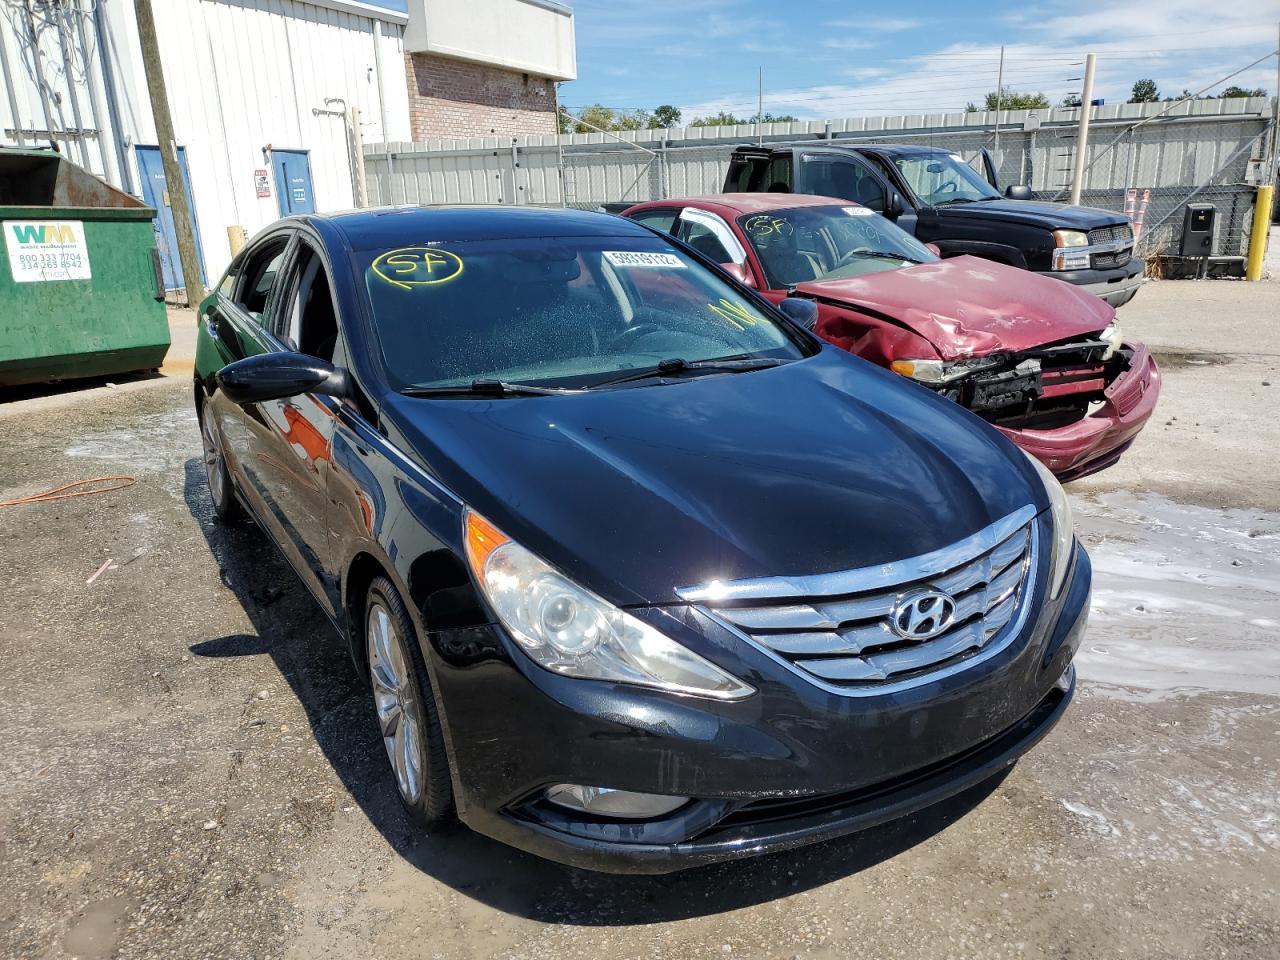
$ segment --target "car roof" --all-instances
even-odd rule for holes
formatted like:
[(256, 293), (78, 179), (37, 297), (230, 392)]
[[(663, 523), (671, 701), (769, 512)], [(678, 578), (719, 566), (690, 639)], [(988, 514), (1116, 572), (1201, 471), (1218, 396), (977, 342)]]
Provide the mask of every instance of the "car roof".
[(649, 202), (639, 205), (631, 210), (669, 208), (673, 206), (694, 206), (719, 209), (731, 216), (808, 206), (858, 206), (858, 204), (843, 199), (803, 194), (772, 192), (744, 192), (708, 195)]
[(353, 251), (446, 241), (584, 236), (619, 236), (652, 237), (651, 231), (613, 215), (569, 209), (491, 205), (450, 205), (446, 206), (387, 207), (308, 216), (299, 218), (317, 226), (330, 225), (342, 233)]

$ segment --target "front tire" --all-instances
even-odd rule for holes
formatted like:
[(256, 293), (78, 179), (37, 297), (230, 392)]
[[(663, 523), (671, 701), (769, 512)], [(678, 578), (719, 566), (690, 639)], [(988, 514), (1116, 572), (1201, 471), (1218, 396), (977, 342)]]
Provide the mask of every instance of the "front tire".
[(203, 451), (208, 487), (216, 516), (222, 522), (228, 524), (238, 523), (244, 519), (244, 511), (234, 492), (223, 450), (221, 436), (206, 403), (200, 405), (199, 418)]
[(453, 810), (452, 787), (434, 695), (411, 620), (396, 589), (386, 577), (376, 577), (370, 585), (365, 603), (364, 636), (369, 674), (379, 728), (401, 800), (410, 817), (419, 827), (430, 828), (448, 820)]

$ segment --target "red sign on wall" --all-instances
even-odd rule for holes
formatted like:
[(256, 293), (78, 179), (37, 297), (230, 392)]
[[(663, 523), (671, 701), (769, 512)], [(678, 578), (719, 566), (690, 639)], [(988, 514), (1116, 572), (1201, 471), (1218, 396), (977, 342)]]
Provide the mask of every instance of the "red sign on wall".
[(255, 170), (254, 174), (257, 197), (262, 198), (267, 198), (271, 196), (271, 193), (268, 170), (261, 168)]

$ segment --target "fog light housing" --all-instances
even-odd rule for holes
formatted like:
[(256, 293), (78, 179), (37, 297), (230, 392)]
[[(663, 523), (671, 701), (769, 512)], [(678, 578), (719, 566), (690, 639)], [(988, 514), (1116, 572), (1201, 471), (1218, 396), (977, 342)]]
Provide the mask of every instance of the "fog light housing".
[(545, 800), (565, 808), (590, 815), (625, 819), (650, 819), (660, 817), (672, 812), (688, 803), (690, 798), (682, 796), (660, 795), (573, 784), (557, 784), (546, 789)]
[(1056, 682), (1055, 687), (1064, 693), (1069, 692), (1075, 679), (1076, 669), (1074, 663), (1070, 663)]

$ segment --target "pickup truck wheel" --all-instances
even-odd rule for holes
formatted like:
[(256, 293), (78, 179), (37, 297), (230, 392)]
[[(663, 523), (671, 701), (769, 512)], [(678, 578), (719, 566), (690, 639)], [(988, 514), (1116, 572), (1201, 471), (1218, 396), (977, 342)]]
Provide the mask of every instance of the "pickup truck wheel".
[(401, 800), (410, 817), (419, 827), (429, 828), (448, 820), (453, 808), (452, 787), (435, 700), (413, 626), (398, 592), (386, 577), (376, 577), (369, 587), (365, 607), (364, 630), (369, 673), (380, 732)]

